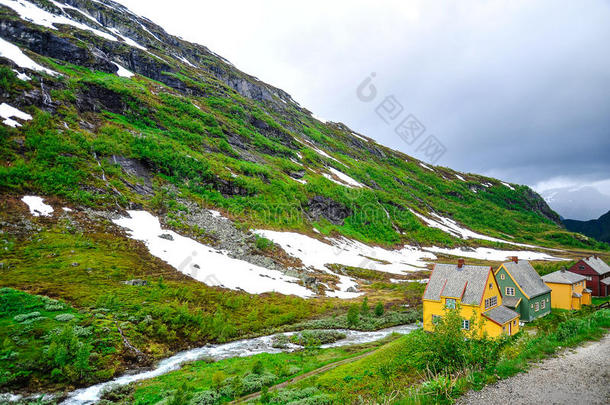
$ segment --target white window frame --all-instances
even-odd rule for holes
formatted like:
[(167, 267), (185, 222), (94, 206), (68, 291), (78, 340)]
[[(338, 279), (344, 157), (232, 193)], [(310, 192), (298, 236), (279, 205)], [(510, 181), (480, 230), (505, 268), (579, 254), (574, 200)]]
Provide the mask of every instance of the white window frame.
[(456, 307), (457, 302), (456, 299), (452, 298), (446, 298), (445, 301), (445, 306), (446, 308), (455, 309)]
[(462, 329), (466, 330), (470, 330), (470, 320), (464, 319), (462, 321)]
[(534, 304), (534, 308), (535, 312), (538, 312), (540, 308), (539, 309), (540, 305), (539, 302), (535, 302)]
[(545, 309), (546, 305), (546, 300), (542, 299), (544, 300), (540, 301), (540, 303), (541, 309)]
[(501, 280), (504, 280), (505, 279), (505, 275), (503, 274), (501, 274), (500, 277)]
[(506, 287), (505, 292), (507, 296), (515, 296), (515, 288), (511, 287)]
[(485, 300), (485, 309), (488, 309), (497, 306), (498, 302), (497, 296), (493, 296)]

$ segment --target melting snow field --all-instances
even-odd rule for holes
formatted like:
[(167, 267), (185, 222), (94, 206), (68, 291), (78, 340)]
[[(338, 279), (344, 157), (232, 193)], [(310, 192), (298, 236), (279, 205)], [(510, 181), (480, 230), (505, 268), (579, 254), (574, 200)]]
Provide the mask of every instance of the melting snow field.
[[(58, 75), (58, 73), (42, 66), (33, 61), (33, 60), (24, 54), (19, 47), (1, 38), (0, 39), (0, 56), (8, 59), (14, 62), (19, 67), (33, 70), (46, 73), (52, 75)], [(2, 5), (4, 0), (0, 0), (0, 4)]]
[(516, 256), (523, 260), (541, 260), (552, 261), (569, 260), (552, 256), (545, 253), (529, 251), (515, 250), (501, 250), (481, 247), (474, 249), (470, 248), (468, 249), (454, 248), (454, 249), (435, 247), (424, 247), (423, 249), (430, 252), (460, 257), (475, 258), (483, 260), (496, 261), (503, 261), (508, 260), (511, 256)]
[(3, 123), (8, 126), (18, 127), (22, 125), (11, 118), (18, 118), (22, 120), (31, 120), (32, 116), (13, 107), (3, 102), (0, 106), (0, 118), (3, 118)]
[(288, 295), (296, 295), (302, 297), (309, 297), (315, 294), (306, 288), (297, 284), (298, 279), (287, 276), (278, 271), (268, 269), (237, 259), (229, 257), (226, 252), (207, 246), (169, 230), (162, 229), (158, 218), (145, 211), (128, 211), (130, 216), (118, 219), (112, 222), (129, 230), (130, 237), (144, 242), (148, 248), (151, 254), (165, 261), (179, 271), (207, 284), (236, 290), (240, 289), (250, 293), (255, 294), (274, 291)]
[(325, 271), (327, 264), (337, 264), (374, 270), (396, 274), (403, 274), (410, 271), (416, 271), (426, 267), (427, 261), (437, 259), (434, 254), (422, 251), (414, 247), (406, 246), (399, 250), (390, 250), (374, 246), (369, 246), (360, 242), (344, 238), (326, 238), (327, 243), (303, 234), (288, 232), (282, 232), (267, 230), (256, 230), (255, 233), (265, 237), (280, 245), (287, 253), (300, 259), (304, 265)]
[(443, 217), (435, 213), (430, 214), (437, 219), (428, 218), (412, 210), (411, 212), (426, 223), (430, 227), (439, 229), (447, 233), (462, 239), (478, 239), (509, 244), (511, 245), (529, 248), (540, 248), (537, 246), (513, 242), (477, 233), (466, 228), (461, 227), (457, 222), (451, 219)]
[(36, 196), (24, 196), (22, 199), (23, 202), (28, 205), (30, 212), (33, 216), (49, 216), (53, 213), (54, 209), (49, 205), (48, 205), (43, 202), (43, 198)]

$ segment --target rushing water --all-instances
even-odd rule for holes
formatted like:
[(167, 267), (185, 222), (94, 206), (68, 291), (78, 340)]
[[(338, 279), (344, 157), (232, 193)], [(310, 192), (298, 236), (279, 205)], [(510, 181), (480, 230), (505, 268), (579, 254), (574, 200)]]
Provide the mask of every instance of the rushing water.
[[(107, 387), (115, 385), (125, 385), (137, 381), (153, 378), (170, 372), (179, 369), (184, 363), (208, 357), (219, 360), (235, 357), (244, 357), (262, 353), (276, 353), (292, 351), (300, 347), (295, 345), (290, 345), (283, 349), (273, 348), (272, 344), (274, 335), (260, 337), (236, 341), (224, 344), (210, 345), (182, 352), (163, 360), (152, 370), (123, 375), (110, 381), (74, 391), (67, 398), (61, 405), (84, 405), (91, 404), (99, 400), (101, 392)], [(322, 345), (321, 348), (335, 347), (366, 343), (381, 339), (393, 333), (407, 334), (418, 327), (414, 325), (403, 325), (370, 332), (347, 330), (338, 330), (346, 334), (346, 338), (333, 343)], [(284, 333), (289, 336), (294, 333)]]

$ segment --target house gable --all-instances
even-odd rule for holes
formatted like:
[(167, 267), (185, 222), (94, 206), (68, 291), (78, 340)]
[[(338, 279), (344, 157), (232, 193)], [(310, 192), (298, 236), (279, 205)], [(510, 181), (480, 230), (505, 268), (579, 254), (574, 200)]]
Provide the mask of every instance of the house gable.
[(550, 313), (551, 305), (551, 291), (537, 295), (531, 298), (525, 293), (504, 264), (500, 265), (495, 274), (504, 297), (509, 297), (507, 293), (507, 288), (513, 288), (514, 295), (510, 295), (511, 301), (518, 300), (515, 310), (520, 313), (522, 320), (527, 322)]
[(575, 264), (571, 267), (570, 266), (569, 271), (579, 274), (584, 275), (596, 277), (600, 274), (596, 271), (588, 264), (583, 260), (581, 259)]

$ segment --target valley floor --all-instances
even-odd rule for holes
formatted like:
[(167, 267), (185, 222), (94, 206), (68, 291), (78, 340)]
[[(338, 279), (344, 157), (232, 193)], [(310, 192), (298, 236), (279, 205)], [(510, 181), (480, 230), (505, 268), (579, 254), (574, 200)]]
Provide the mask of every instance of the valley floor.
[(555, 404), (610, 404), (610, 369), (607, 362), (610, 357), (610, 334), (606, 334), (600, 341), (589, 343), (575, 349), (568, 349), (557, 357), (547, 359), (533, 366), (529, 372), (517, 375), (488, 386), (479, 391), (470, 391), (456, 403), (461, 405), (472, 404), (485, 404), (505, 402), (509, 398), (511, 403), (526, 404), (542, 403)]

